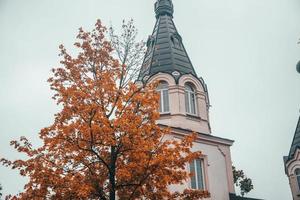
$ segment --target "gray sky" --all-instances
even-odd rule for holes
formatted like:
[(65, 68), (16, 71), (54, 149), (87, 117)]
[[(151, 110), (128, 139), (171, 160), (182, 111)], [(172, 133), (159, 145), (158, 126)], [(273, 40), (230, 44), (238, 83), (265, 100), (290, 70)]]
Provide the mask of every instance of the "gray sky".
[[(290, 200), (291, 196), (287, 178), (284, 173), (282, 157), (288, 153), (299, 115), (300, 101), (300, 74), (296, 73), (295, 66), (300, 57), (300, 46), (296, 44), (300, 35), (300, 0), (173, 0), (175, 8), (175, 22), (198, 75), (203, 77), (208, 86), (212, 106), (210, 114), (211, 123), (214, 135), (236, 140), (232, 150), (232, 157), (235, 165), (253, 179), (255, 189), (250, 196), (274, 200)], [(116, 26), (120, 25), (122, 20), (133, 18), (138, 29), (140, 38), (146, 39), (151, 32), (155, 21), (153, 9), (154, 0), (42, 0), (0, 0), (0, 156), (12, 158), (19, 157), (9, 145), (9, 141), (24, 135), (30, 138), (34, 143), (38, 143), (37, 133), (42, 128), (51, 124), (54, 114), (57, 110), (55, 103), (51, 98), (52, 93), (46, 81), (51, 74), (50, 69), (58, 64), (58, 45), (63, 43), (70, 49), (80, 25), (89, 31), (98, 18), (108, 25), (112, 22)], [(6, 193), (16, 193), (22, 189), (25, 179), (18, 176), (17, 172), (0, 167), (0, 180)]]

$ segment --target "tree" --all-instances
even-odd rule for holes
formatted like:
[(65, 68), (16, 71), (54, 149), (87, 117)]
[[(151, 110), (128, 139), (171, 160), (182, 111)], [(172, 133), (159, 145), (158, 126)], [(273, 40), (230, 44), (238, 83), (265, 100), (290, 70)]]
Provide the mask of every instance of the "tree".
[(109, 29), (109, 36), (111, 44), (114, 50), (117, 57), (121, 63), (119, 64), (126, 66), (126, 70), (125, 70), (123, 75), (124, 79), (123, 84), (127, 84), (128, 82), (136, 79), (138, 75), (144, 58), (144, 54), (146, 50), (144, 41), (136, 42), (138, 31), (134, 25), (132, 18), (131, 20), (127, 22), (123, 19), (122, 28), (122, 33), (119, 35), (114, 32), (116, 32), (112, 25)]
[(62, 106), (62, 110), (55, 115), (55, 119), (52, 125), (41, 130), (39, 135), (43, 142), (42, 146), (34, 149), (32, 145), (24, 136), (18, 141), (12, 141), (11, 145), (20, 152), (27, 155), (28, 159), (12, 161), (8, 159), (0, 159), (3, 165), (19, 170), (21, 175), (29, 177), (29, 181), (25, 186), (24, 191), (18, 195), (8, 198), (19, 199), (97, 199), (105, 200), (124, 199), (196, 199), (209, 196), (208, 192), (204, 191), (187, 189), (181, 192), (172, 193), (167, 187), (172, 184), (181, 184), (191, 176), (185, 169), (186, 164), (201, 156), (201, 152), (191, 152), (192, 144), (196, 136), (192, 134), (185, 137), (181, 140), (166, 139), (170, 133), (169, 129), (162, 128), (155, 123), (159, 116), (158, 109), (158, 96), (155, 90), (156, 83), (139, 86), (135, 85), (131, 78), (125, 78), (129, 74), (128, 59), (120, 60), (113, 57), (114, 51), (111, 44), (106, 38), (106, 29), (98, 19), (93, 31), (87, 32), (80, 28), (75, 45), (79, 51), (77, 57), (72, 57), (61, 44), (60, 48), (62, 59), (62, 66), (53, 70), (53, 76), (48, 80), (55, 93), (54, 98), (58, 104)]
[(233, 166), (233, 172), (234, 182), (236, 186), (240, 188), (241, 194), (241, 196), (243, 196), (248, 193), (253, 189), (254, 189), (252, 182), (252, 180), (246, 176), (243, 170), (237, 170), (235, 166)]

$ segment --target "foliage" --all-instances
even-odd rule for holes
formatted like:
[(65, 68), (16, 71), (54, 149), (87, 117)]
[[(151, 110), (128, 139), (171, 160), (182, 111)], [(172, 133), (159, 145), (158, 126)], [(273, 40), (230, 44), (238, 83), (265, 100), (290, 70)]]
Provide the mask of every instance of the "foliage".
[(0, 185), (0, 199), (2, 196), (2, 188), (3, 190), (1, 183)]
[(237, 170), (234, 165), (233, 168), (233, 172), (234, 182), (236, 186), (240, 188), (241, 194), (243, 196), (248, 193), (253, 189), (254, 189), (252, 182), (252, 180), (246, 176), (243, 170)]
[(99, 199), (103, 200), (126, 199), (198, 199), (210, 195), (205, 191), (185, 189), (182, 193), (169, 191), (168, 186), (172, 184), (181, 184), (188, 179), (190, 175), (185, 169), (185, 165), (201, 155), (201, 152), (191, 152), (192, 144), (196, 136), (192, 134), (180, 140), (169, 139), (169, 129), (163, 129), (155, 123), (159, 116), (158, 109), (158, 96), (155, 91), (156, 83), (149, 84), (137, 87), (130, 78), (124, 78), (129, 74), (128, 61), (115, 59), (112, 45), (106, 38), (107, 30), (98, 19), (93, 32), (86, 32), (80, 28), (75, 45), (79, 50), (78, 56), (73, 58), (61, 44), (60, 48), (62, 59), (62, 66), (52, 70), (54, 75), (48, 81), (55, 92), (54, 99), (63, 109), (55, 115), (55, 119), (52, 125), (41, 130), (39, 135), (43, 142), (42, 147), (34, 148), (24, 136), (18, 141), (12, 141), (11, 145), (20, 152), (27, 155), (28, 159), (12, 161), (8, 159), (1, 159), (2, 164), (13, 169), (18, 169), (21, 175), (29, 177), (29, 181), (25, 186), (24, 191), (18, 195), (7, 197), (14, 199), (54, 199), (58, 200), (73, 199)]

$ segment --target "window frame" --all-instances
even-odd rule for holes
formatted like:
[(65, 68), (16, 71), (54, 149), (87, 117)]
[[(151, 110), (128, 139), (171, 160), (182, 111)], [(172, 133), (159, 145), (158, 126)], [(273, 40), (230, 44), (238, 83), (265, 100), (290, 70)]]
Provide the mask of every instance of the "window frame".
[(185, 89), (185, 108), (186, 114), (194, 116), (198, 116), (197, 107), (197, 99), (195, 87), (191, 84), (189, 83), (185, 83), (184, 87)]
[[(193, 159), (192, 163), (189, 163), (189, 167), (190, 173), (193, 173), (191, 178), (190, 179), (190, 185), (191, 189), (200, 190), (205, 190), (207, 189), (206, 176), (205, 166), (205, 162), (203, 158), (198, 158), (194, 160)], [(199, 161), (201, 169), (201, 175), (199, 172), (199, 167), (197, 167), (197, 161)], [(192, 181), (193, 183), (193, 177), (196, 185), (196, 187), (194, 187)], [(201, 184), (199, 181), (199, 177), (201, 177)], [(193, 172), (192, 170), (192, 165), (194, 170)], [(202, 184), (202, 188), (201, 186)], [(199, 176), (200, 175), (202, 176)]]
[(294, 172), (295, 174), (298, 186), (298, 190), (300, 191), (300, 168), (296, 168)]
[[(160, 97), (159, 102), (159, 113), (162, 114), (169, 114), (170, 112), (170, 105), (169, 90), (169, 86), (168, 82), (164, 81), (160, 81), (158, 86), (157, 89), (156, 89), (159, 94)], [(166, 110), (165, 105), (165, 101), (167, 101), (167, 106), (168, 110)], [(167, 96), (167, 97), (165, 100), (164, 92), (166, 92)], [(161, 89), (160, 87), (159, 89), (160, 85), (162, 85)]]

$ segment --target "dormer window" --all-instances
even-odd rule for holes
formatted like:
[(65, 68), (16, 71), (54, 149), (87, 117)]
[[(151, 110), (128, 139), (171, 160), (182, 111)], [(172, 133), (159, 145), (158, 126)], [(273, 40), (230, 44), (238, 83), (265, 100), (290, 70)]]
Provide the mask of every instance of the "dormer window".
[(169, 101), (169, 87), (167, 82), (165, 81), (161, 81), (158, 86), (157, 89), (158, 92), (160, 96), (159, 108), (159, 112), (163, 114), (164, 113), (168, 113), (170, 112)]
[(194, 85), (192, 85), (188, 83), (186, 84), (185, 85), (185, 101), (186, 113), (189, 114), (194, 115), (198, 114), (196, 112), (196, 99), (195, 90), (193, 86)]
[(295, 174), (297, 179), (298, 186), (299, 192), (300, 190), (300, 168), (298, 168), (295, 170)]

